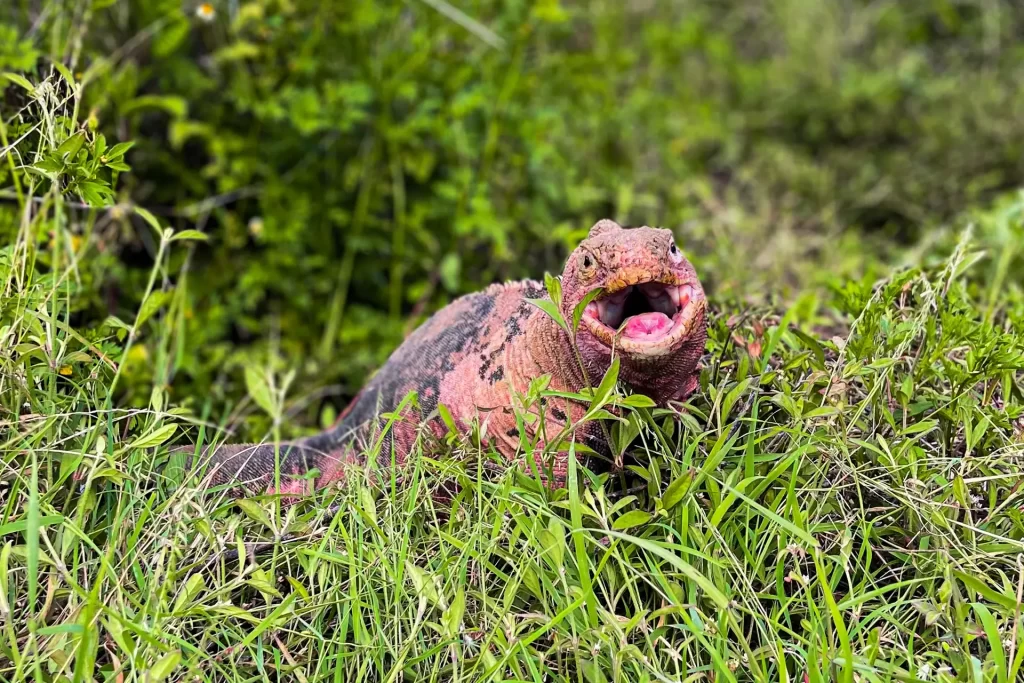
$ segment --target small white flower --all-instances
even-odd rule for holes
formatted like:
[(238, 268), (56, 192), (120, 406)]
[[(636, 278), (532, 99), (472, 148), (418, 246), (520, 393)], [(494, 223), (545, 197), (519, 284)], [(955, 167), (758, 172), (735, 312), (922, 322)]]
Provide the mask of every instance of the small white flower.
[(264, 224), (263, 219), (259, 217), (252, 217), (248, 223), (248, 229), (251, 235), (258, 238), (263, 232)]
[(212, 3), (204, 2), (197, 6), (195, 14), (197, 18), (203, 21), (208, 22), (212, 21), (215, 17), (216, 13)]

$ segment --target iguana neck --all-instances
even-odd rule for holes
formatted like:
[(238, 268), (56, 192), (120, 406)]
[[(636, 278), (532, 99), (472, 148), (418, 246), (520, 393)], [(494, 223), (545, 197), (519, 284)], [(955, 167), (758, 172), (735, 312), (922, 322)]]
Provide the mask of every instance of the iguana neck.
[(526, 326), (525, 349), (536, 372), (534, 376), (542, 374), (550, 374), (554, 388), (576, 392), (595, 382), (600, 382), (601, 376), (594, 376), (594, 368), (587, 368), (587, 376), (585, 376), (579, 357), (568, 334), (549, 316), (543, 311), (537, 310), (531, 317)]

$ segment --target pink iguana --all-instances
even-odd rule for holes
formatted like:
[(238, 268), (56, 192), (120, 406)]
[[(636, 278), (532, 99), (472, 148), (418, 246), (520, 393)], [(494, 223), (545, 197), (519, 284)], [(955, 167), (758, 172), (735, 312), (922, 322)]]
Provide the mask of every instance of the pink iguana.
[[(611, 363), (613, 346), (620, 359), (619, 380), (662, 405), (687, 398), (698, 386), (698, 366), (706, 341), (705, 296), (692, 265), (682, 254), (669, 230), (646, 227), (626, 229), (609, 220), (601, 220), (567, 259), (561, 279), (563, 317), (571, 321), (574, 308), (596, 287), (603, 292), (586, 306), (576, 337), (578, 358), (567, 333), (530, 299), (549, 298), (544, 286), (535, 280), (499, 284), (455, 300), (420, 326), (401, 344), (344, 411), (333, 428), (313, 437), (280, 445), (276, 456), (274, 444), (220, 446), (209, 459), (212, 485), (237, 484), (254, 491), (273, 490), (277, 456), (282, 493), (295, 494), (342, 479), (346, 468), (360, 463), (360, 456), (378, 436), (382, 441), (377, 464), (382, 468), (405, 461), (423, 424), (438, 437), (449, 431), (436, 408), (443, 403), (460, 430), (468, 430), (475, 419), (487, 424), (486, 434), (501, 455), (524, 462), (513, 407), (516, 394), (525, 394), (532, 379), (550, 374), (550, 389), (569, 393), (599, 383)], [(560, 398), (546, 399), (544, 435), (556, 435), (568, 421), (577, 422), (585, 412), (584, 404)], [(382, 435), (383, 413), (392, 413), (411, 390), (417, 392), (420, 413), (409, 410)], [(592, 449), (608, 452), (602, 430), (588, 423), (579, 435)], [(556, 456), (548, 483), (564, 485), (568, 456)], [(320, 472), (314, 479), (306, 475), (314, 468)], [(535, 437), (536, 423), (527, 427)]]

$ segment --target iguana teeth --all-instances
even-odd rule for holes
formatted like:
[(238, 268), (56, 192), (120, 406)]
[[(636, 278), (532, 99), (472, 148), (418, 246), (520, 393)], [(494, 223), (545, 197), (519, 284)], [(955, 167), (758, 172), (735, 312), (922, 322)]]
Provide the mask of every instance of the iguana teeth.
[(694, 293), (694, 290), (691, 284), (677, 286), (672, 288), (672, 294), (674, 302), (678, 309), (681, 310), (687, 306), (693, 297)]

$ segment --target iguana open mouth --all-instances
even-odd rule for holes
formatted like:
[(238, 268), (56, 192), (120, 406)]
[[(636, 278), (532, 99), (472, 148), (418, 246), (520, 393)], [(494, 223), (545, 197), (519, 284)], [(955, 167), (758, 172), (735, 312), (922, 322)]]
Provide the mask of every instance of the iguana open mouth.
[(676, 342), (687, 338), (697, 312), (705, 305), (703, 292), (699, 285), (648, 281), (623, 286), (610, 293), (605, 293), (589, 304), (584, 312), (583, 320), (589, 330), (606, 345), (617, 346), (624, 352), (642, 355), (661, 355), (672, 350)]

